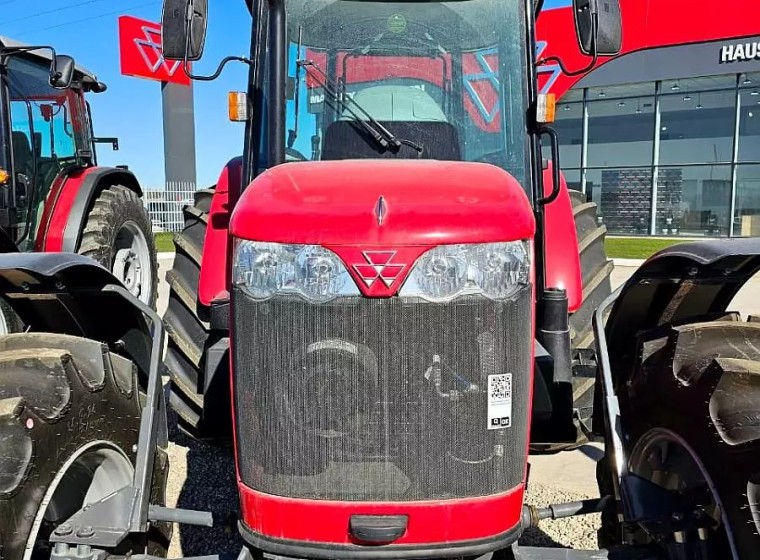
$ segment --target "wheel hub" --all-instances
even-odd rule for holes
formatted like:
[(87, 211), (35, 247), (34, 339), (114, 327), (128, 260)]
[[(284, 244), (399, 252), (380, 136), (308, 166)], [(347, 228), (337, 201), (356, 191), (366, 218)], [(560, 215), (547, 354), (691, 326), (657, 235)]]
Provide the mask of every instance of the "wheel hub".
[[(699, 539), (715, 541), (730, 551), (731, 558), (738, 558), (733, 540), (733, 536), (718, 493), (707, 471), (697, 455), (683, 439), (674, 432), (661, 428), (655, 428), (646, 433), (637, 443), (632, 452), (629, 467), (631, 473), (664, 489), (680, 495), (683, 502), (694, 506), (694, 518), (702, 518), (703, 522), (698, 524), (705, 528), (700, 530)], [(674, 522), (683, 521), (682, 513), (673, 513)], [(677, 541), (679, 535), (675, 533)]]
[(112, 268), (113, 273), (131, 293), (145, 303), (149, 303), (151, 298), (152, 277), (150, 252), (146, 238), (142, 230), (136, 223), (129, 221), (124, 224), (117, 235), (115, 253)]

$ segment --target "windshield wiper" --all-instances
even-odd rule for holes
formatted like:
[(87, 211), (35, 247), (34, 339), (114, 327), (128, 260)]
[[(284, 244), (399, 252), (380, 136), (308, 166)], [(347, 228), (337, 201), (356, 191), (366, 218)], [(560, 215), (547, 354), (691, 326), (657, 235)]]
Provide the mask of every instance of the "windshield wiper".
[[(373, 139), (380, 146), (385, 149), (392, 148), (395, 152), (404, 144), (418, 151), (418, 158), (422, 155), (423, 147), (412, 141), (397, 137), (368, 113), (363, 107), (350, 96), (341, 97), (338, 87), (314, 61), (305, 59), (299, 59), (296, 64), (300, 67), (306, 68), (307, 75), (309, 72), (308, 68), (314, 69), (319, 75), (317, 82), (335, 103), (342, 105)], [(348, 100), (352, 106), (364, 115), (364, 119), (344, 101)]]

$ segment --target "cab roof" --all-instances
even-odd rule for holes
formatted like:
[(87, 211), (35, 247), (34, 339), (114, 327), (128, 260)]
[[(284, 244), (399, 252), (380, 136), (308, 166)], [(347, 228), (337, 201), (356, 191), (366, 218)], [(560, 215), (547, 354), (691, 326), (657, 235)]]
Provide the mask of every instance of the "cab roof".
[[(75, 73), (79, 75), (78, 77), (88, 82), (94, 83), (98, 83), (97, 76), (92, 72), (77, 64), (75, 66)], [(52, 55), (50, 51), (46, 49), (39, 49), (38, 50), (28, 51), (27, 56), (50, 63), (52, 59)], [(25, 47), (30, 45), (5, 36), (0, 36), (0, 47)]]

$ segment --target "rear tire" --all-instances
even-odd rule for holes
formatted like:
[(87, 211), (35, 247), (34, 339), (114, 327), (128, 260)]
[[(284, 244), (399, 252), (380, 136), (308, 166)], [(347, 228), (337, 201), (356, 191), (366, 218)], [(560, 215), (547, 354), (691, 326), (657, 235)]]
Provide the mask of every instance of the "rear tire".
[[(50, 557), (48, 538), (54, 528), (87, 503), (97, 501), (132, 480), (135, 452), (140, 426), (141, 402), (136, 370), (130, 360), (109, 352), (106, 346), (94, 341), (66, 335), (43, 333), (28, 333), (0, 337), (0, 544), (6, 560), (46, 559)], [(126, 548), (137, 554), (144, 553), (166, 555), (172, 527), (167, 524), (153, 524), (148, 535), (148, 542), (125, 543)], [(168, 465), (165, 450), (158, 448), (150, 503), (164, 505)]]
[(89, 213), (81, 237), (79, 253), (91, 257), (114, 274), (135, 296), (155, 310), (158, 280), (158, 263), (150, 216), (136, 192), (122, 185), (113, 185), (104, 189), (95, 200)]
[(592, 348), (594, 344), (592, 321), (592, 314), (611, 292), (611, 274), (614, 266), (611, 260), (607, 257), (605, 248), (606, 226), (598, 224), (597, 203), (588, 202), (585, 195), (579, 191), (569, 190), (573, 210), (579, 249), (583, 291), (582, 305), (570, 316), (571, 342), (573, 350)]
[[(714, 514), (721, 527), (714, 535), (717, 558), (753, 558), (760, 549), (760, 373), (760, 324), (737, 321), (715, 321), (675, 327), (644, 345), (642, 363), (620, 398), (631, 473), (671, 489), (677, 489), (687, 496), (713, 496), (705, 509), (721, 509), (724, 515)], [(614, 511), (605, 511), (599, 538), (601, 545), (617, 544), (620, 532)], [(611, 478), (604, 462), (600, 462), (598, 473), (600, 491), (605, 494), (611, 493)]]
[[(583, 290), (583, 297), (581, 305), (569, 318), (571, 334), (571, 348), (576, 362), (580, 352), (592, 350), (595, 343), (592, 324), (593, 313), (611, 292), (611, 274), (614, 266), (611, 260), (607, 257), (605, 248), (606, 226), (598, 224), (597, 203), (588, 202), (584, 193), (569, 190), (573, 209), (579, 248)], [(578, 411), (579, 419), (589, 426), (593, 411), (596, 368), (592, 366), (576, 365), (573, 374), (573, 398), (574, 406)]]
[[(597, 203), (588, 202), (585, 194), (579, 191), (569, 190), (578, 242), (583, 292), (581, 305), (569, 318), (573, 364), (573, 406), (580, 421), (590, 430), (594, 406), (594, 397), (596, 381), (596, 372), (592, 318), (594, 312), (602, 302), (611, 292), (611, 274), (614, 267), (612, 261), (607, 258), (605, 248), (606, 226), (598, 224)], [(589, 442), (584, 430), (576, 420), (577, 435), (575, 441), (549, 444), (536, 444), (531, 447), (531, 451), (552, 453), (576, 448)]]
[(216, 378), (209, 390), (204, 392), (204, 373), (206, 349), (217, 341), (219, 335), (211, 331), (208, 321), (210, 309), (198, 300), (198, 287), (203, 249), (210, 207), (214, 192), (214, 187), (196, 192), (194, 204), (183, 209), (185, 221), (183, 231), (175, 236), (174, 241), (176, 249), (173, 266), (166, 276), (170, 288), (168, 305), (164, 320), (169, 336), (165, 362), (171, 381), (170, 403), (177, 414), (179, 427), (190, 436), (203, 440), (217, 440), (229, 437), (231, 429), (230, 400), (228, 378)]

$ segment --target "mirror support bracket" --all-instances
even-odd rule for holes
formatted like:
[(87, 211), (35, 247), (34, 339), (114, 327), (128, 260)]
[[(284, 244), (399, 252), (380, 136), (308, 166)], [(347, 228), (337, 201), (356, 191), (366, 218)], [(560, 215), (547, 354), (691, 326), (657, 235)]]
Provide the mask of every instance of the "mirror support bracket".
[(249, 65), (253, 65), (253, 61), (247, 58), (238, 56), (226, 56), (219, 64), (215, 72), (210, 75), (197, 75), (188, 70), (188, 61), (186, 57), (182, 64), (183, 70), (190, 79), (200, 81), (212, 81), (219, 77), (224, 68), (229, 62), (238, 61)]

